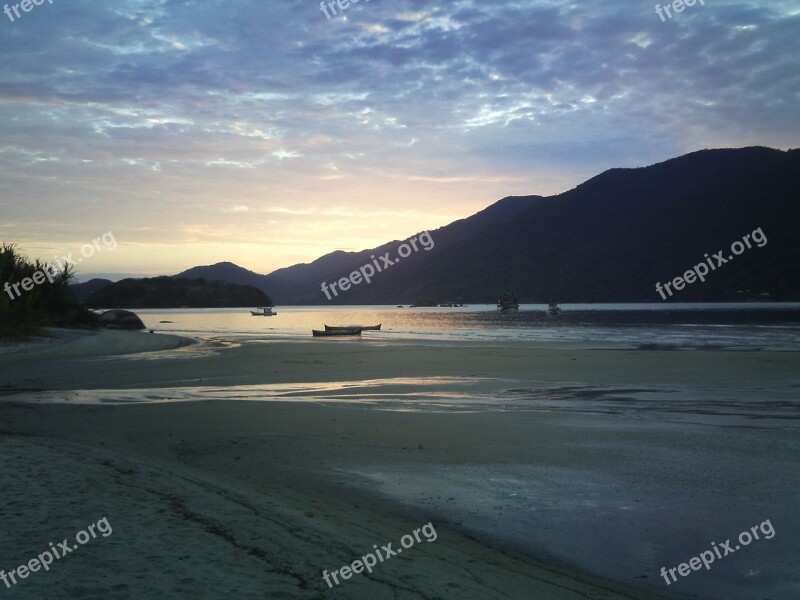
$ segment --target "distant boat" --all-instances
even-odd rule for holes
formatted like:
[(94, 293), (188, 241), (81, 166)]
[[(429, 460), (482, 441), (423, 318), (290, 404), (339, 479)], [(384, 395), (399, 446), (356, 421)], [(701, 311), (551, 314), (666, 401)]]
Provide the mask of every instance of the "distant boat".
[(503, 293), (497, 303), (497, 307), (498, 311), (502, 313), (517, 312), (519, 308), (519, 305), (516, 298), (516, 294)]
[(326, 331), (342, 331), (353, 330), (357, 329), (363, 331), (377, 331), (381, 330), (381, 324), (372, 326), (360, 326), (356, 325), (346, 326), (332, 326), (324, 325)]
[(355, 329), (344, 329), (328, 331), (312, 330), (312, 336), (317, 337), (348, 336), (361, 335), (361, 328)]
[(278, 314), (273, 311), (273, 307), (259, 307), (255, 310), (250, 310), (252, 316), (273, 316)]
[(548, 307), (546, 311), (547, 315), (557, 315), (561, 313), (562, 312), (560, 307), (555, 302), (551, 302)]

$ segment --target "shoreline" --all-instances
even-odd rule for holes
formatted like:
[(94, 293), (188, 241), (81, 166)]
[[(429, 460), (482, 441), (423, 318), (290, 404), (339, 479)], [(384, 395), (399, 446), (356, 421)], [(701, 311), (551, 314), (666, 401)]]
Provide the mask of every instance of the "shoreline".
[(142, 331), (132, 331), (101, 329), (96, 330), (53, 328), (44, 328), (52, 337), (35, 336), (32, 340), (0, 344), (0, 358), (17, 357), (52, 359), (108, 357), (172, 350), (197, 344), (198, 340), (182, 336)]
[[(482, 341), (460, 342), (391, 343), (387, 340), (339, 341), (296, 340), (290, 341), (248, 340), (237, 337), (215, 336), (203, 339), (135, 332), (107, 331), (80, 335), (54, 344), (41, 344), (18, 350), (0, 350), (6, 369), (0, 369), (0, 388), (50, 390), (87, 390), (143, 388), (220, 387), (369, 381), (396, 378), (414, 379), (447, 378), (526, 381), (538, 388), (557, 385), (622, 386), (663, 386), (679, 389), (687, 386), (724, 387), (730, 385), (732, 372), (740, 385), (782, 384), (797, 380), (800, 353), (768, 350), (753, 351), (638, 349), (616, 344), (600, 347), (569, 343), (502, 343)], [(48, 359), (48, 370), (44, 373), (37, 359)], [(101, 370), (88, 368), (99, 361), (104, 364)], [(39, 384), (32, 388), (22, 383), (33, 380)]]

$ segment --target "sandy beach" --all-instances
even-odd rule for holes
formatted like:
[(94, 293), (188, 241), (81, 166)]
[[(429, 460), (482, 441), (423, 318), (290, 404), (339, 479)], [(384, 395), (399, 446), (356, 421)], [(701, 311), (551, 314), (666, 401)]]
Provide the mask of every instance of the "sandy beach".
[[(575, 344), (403, 343), (271, 342), (206, 339), (193, 344), (172, 335), (106, 332), (74, 335), (51, 342), (0, 350), (0, 453), (5, 520), (0, 536), (0, 568), (8, 571), (104, 516), (114, 528), (113, 534), (89, 542), (45, 572), (36, 573), (4, 592), (10, 597), (85, 598), (231, 597), (250, 598), (631, 598), (796, 598), (800, 587), (795, 564), (800, 551), (796, 498), (800, 490), (797, 429), (800, 354), (789, 352), (678, 352), (583, 348)], [(660, 573), (769, 518), (777, 533), (667, 586)], [(417, 544), (375, 568), (329, 589), (321, 576), (416, 530), (429, 522), (436, 526), (437, 540)]]

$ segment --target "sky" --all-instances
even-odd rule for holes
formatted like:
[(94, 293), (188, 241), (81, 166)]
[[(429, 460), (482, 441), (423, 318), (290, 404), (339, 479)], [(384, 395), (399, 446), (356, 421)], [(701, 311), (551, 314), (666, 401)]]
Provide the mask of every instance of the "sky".
[(366, 0), (324, 11), (316, 0), (55, 0), (0, 14), (0, 241), (17, 243), (28, 256), (46, 259), (74, 252), (111, 231), (116, 247), (103, 245), (80, 265), (79, 273), (173, 274), (191, 266), (230, 261), (263, 274), (334, 251), (367, 249), (469, 216), (507, 195), (558, 194), (609, 168), (645, 166), (698, 149), (760, 145), (783, 149), (797, 147), (800, 130), (800, 4), (795, 0), (706, 0), (659, 17), (653, 0), (559, 1), (555, 0), (479, 1)]

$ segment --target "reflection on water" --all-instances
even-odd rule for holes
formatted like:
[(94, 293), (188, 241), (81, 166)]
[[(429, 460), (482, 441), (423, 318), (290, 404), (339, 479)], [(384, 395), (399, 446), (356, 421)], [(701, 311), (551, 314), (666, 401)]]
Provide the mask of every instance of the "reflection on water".
[(722, 390), (714, 386), (693, 385), (689, 388), (660, 385), (641, 387), (614, 385), (543, 384), (538, 382), (479, 377), (426, 377), (422, 378), (393, 378), (357, 381), (263, 384), (248, 386), (209, 386), (162, 388), (46, 391), (6, 394), (4, 400), (29, 403), (104, 404), (131, 404), (202, 401), (240, 401), (310, 403), (332, 405), (350, 405), (388, 411), (451, 412), (484, 412), (531, 411), (605, 414), (637, 419), (650, 419), (765, 428), (800, 429), (800, 400), (791, 384), (778, 384), (749, 386), (742, 384)]
[(770, 349), (800, 351), (800, 303), (740, 304), (676, 304), (562, 305), (563, 312), (557, 316), (547, 316), (544, 305), (522, 305), (519, 313), (499, 314), (492, 306), (486, 305), (457, 308), (400, 308), (380, 306), (331, 307), (278, 307), (276, 317), (252, 317), (247, 309), (185, 309), (137, 311), (148, 327), (161, 332), (191, 334), (205, 337), (220, 335), (227, 338), (239, 336), (254, 337), (264, 341), (292, 339), (311, 339), (311, 329), (322, 329), (324, 325), (382, 325), (382, 331), (369, 331), (357, 336), (335, 339), (340, 343), (390, 342), (394, 340), (492, 341), (577, 342), (592, 345), (624, 344), (630, 347), (678, 349), (696, 348), (738, 350)]

